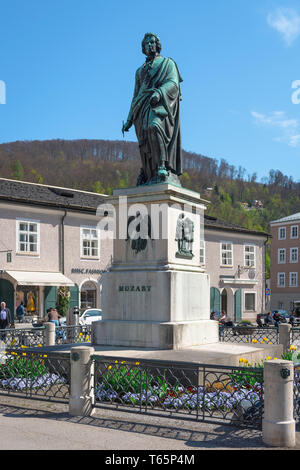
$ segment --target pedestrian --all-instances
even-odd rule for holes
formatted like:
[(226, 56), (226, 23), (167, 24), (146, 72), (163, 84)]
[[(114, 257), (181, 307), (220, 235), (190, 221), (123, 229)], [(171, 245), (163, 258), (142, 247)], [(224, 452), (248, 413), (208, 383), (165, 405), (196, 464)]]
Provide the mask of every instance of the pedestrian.
[(6, 309), (6, 304), (3, 300), (3, 302), (1, 302), (0, 313), (0, 323), (1, 337), (2, 341), (6, 342), (6, 332), (5, 330), (11, 326), (11, 316), (10, 311), (7, 307)]
[(296, 318), (296, 314), (295, 310), (292, 310), (290, 317), (290, 320), (289, 321), (292, 326), (294, 326)]
[(274, 325), (274, 323), (275, 323), (271, 312), (268, 312), (268, 313), (265, 319), (264, 320), (265, 325), (267, 326)]
[(273, 317), (273, 319), (275, 323), (275, 327), (278, 327), (282, 319), (278, 312), (279, 311), (275, 311)]
[(227, 322), (227, 317), (225, 312), (223, 310), (222, 313), (219, 319), (219, 323), (221, 324), (225, 324), (226, 320)]
[(51, 322), (55, 323), (56, 326), (59, 326), (59, 320), (61, 317), (61, 316), (57, 311), (55, 308), (50, 308), (50, 311), (48, 313), (48, 318), (49, 322)]
[(216, 320), (216, 312), (214, 311), (212, 311), (210, 315), (210, 319), (212, 320)]
[(18, 307), (17, 306), (16, 313), (17, 317), (19, 321), (20, 324), (22, 320), (23, 321), (25, 313), (24, 303), (22, 301)]

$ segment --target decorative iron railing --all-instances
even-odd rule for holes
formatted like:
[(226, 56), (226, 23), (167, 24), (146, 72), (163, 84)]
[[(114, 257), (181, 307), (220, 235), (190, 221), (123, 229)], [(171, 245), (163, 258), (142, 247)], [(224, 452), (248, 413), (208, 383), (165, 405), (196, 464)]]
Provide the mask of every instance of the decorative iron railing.
[(23, 328), (17, 329), (13, 328), (0, 330), (0, 339), (4, 344), (6, 348), (19, 348), (23, 346), (28, 346), (32, 347), (42, 345), (44, 344), (44, 335), (45, 327), (35, 328)]
[[(32, 327), (30, 328), (13, 328), (0, 330), (0, 346), (1, 344), (6, 348), (20, 348), (23, 346), (30, 347), (45, 346), (45, 327)], [(79, 343), (84, 342), (91, 343), (91, 325), (80, 325), (78, 326), (57, 326), (55, 332), (55, 343), (58, 344)]]
[(229, 327), (223, 326), (219, 326), (219, 340), (222, 342), (245, 343), (277, 344), (279, 343), (279, 333), (278, 328), (274, 327), (266, 327), (244, 326), (238, 327), (240, 326)]
[(294, 419), (299, 422), (300, 422), (300, 363), (298, 363), (294, 365)]
[(68, 354), (28, 352), (23, 348), (18, 350), (9, 350), (1, 353), (0, 382), (0, 395), (9, 395), (34, 399), (68, 402), (70, 394), (70, 360)]
[(188, 363), (178, 363), (163, 361), (134, 361), (130, 359), (107, 357), (100, 357), (94, 354), (94, 382), (95, 406), (151, 414), (210, 422), (229, 423), (249, 427), (260, 428), (263, 414), (263, 368), (237, 367)]

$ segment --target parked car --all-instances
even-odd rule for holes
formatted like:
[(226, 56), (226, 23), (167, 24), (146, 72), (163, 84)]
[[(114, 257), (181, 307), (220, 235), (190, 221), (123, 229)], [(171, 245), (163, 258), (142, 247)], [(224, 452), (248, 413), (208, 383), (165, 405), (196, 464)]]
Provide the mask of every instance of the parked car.
[(83, 325), (90, 324), (95, 321), (103, 320), (102, 319), (102, 310), (100, 309), (88, 309), (84, 311), (84, 312), (79, 318), (79, 324)]

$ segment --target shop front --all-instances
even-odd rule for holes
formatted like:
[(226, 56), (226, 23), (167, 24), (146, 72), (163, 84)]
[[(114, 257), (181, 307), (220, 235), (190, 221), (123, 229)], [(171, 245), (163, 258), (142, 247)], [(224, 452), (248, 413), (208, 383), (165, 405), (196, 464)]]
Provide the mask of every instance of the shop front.
[(70, 307), (79, 303), (79, 290), (75, 283), (61, 273), (57, 272), (39, 272), (17, 271), (3, 271), (0, 280), (0, 301), (5, 301), (14, 318), (17, 306), (22, 302), (25, 308), (26, 315), (38, 318), (43, 318), (46, 314), (48, 308), (57, 306), (58, 298), (58, 287), (63, 286), (68, 287), (70, 292)]

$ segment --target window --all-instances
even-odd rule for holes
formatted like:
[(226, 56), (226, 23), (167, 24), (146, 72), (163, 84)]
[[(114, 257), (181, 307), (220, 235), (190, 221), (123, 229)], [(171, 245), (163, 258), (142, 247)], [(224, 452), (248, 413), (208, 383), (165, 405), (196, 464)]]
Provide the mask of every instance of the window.
[(290, 262), (293, 263), (297, 263), (298, 261), (298, 249), (297, 247), (295, 248), (290, 248)]
[(294, 239), (298, 238), (298, 225), (294, 225), (296, 226), (291, 226), (290, 233), (290, 238)]
[(244, 266), (249, 267), (254, 267), (255, 265), (255, 246), (253, 245), (245, 245), (244, 248)]
[(280, 263), (281, 264), (286, 262), (286, 250), (285, 248), (282, 248), (278, 249), (278, 263)]
[(99, 259), (99, 232), (96, 228), (86, 227), (81, 227), (81, 256), (85, 258), (88, 258)]
[(286, 227), (280, 227), (278, 230), (278, 239), (281, 240), (286, 239)]
[(298, 287), (298, 273), (296, 272), (290, 272), (289, 275), (289, 286), (292, 287)]
[(200, 264), (205, 264), (205, 242), (204, 240), (200, 240)]
[(285, 273), (279, 272), (277, 275), (277, 286), (280, 287), (285, 287)]
[(25, 221), (17, 220), (17, 252), (22, 253), (39, 254), (39, 221)]
[(227, 265), (232, 266), (233, 264), (233, 250), (232, 243), (228, 242), (221, 242), (221, 265), (225, 266)]
[(245, 293), (245, 310), (248, 311), (255, 311), (255, 293)]

